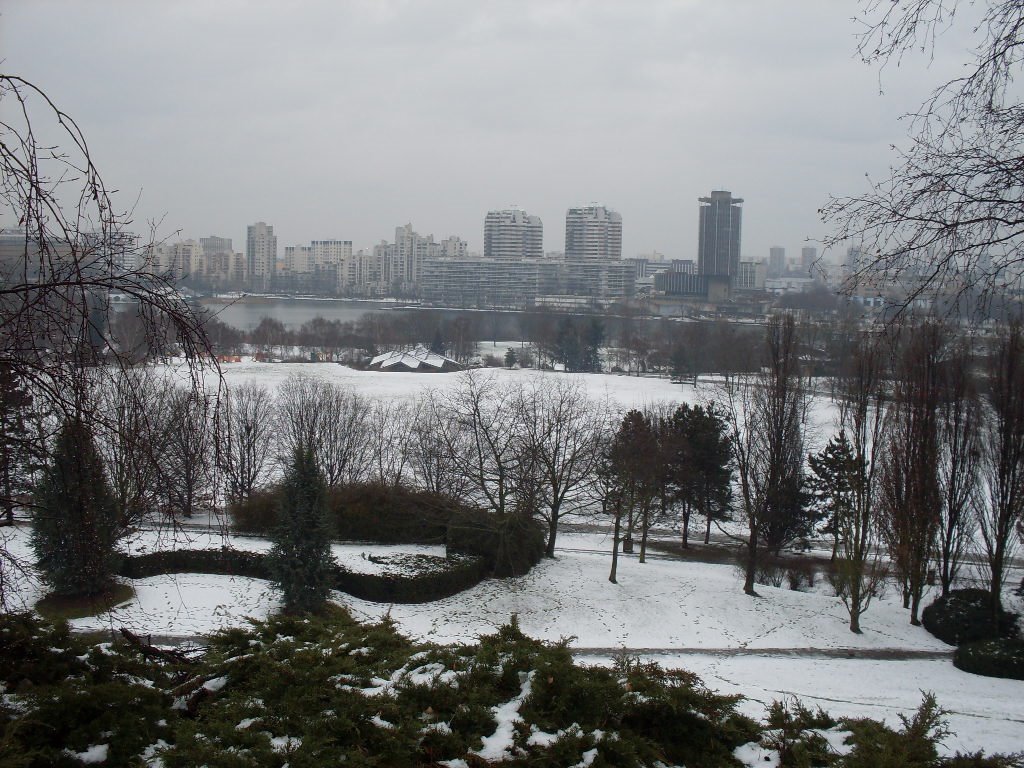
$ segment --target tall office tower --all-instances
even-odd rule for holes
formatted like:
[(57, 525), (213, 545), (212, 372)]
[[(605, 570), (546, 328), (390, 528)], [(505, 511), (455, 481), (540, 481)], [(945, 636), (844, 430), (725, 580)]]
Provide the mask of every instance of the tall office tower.
[(814, 247), (803, 247), (801, 250), (801, 272), (805, 273), (809, 273), (817, 259), (817, 249)]
[(742, 208), (743, 199), (733, 197), (729, 191), (712, 191), (710, 197), (700, 197), (699, 220), (698, 268), (700, 275), (735, 278), (738, 272), (740, 252)]
[(769, 249), (769, 256), (768, 273), (770, 277), (778, 277), (784, 274), (787, 270), (785, 251), (785, 247), (774, 246)]
[(568, 209), (566, 216), (565, 255), (566, 261), (621, 260), (622, 226), (621, 215), (600, 205), (592, 205), (585, 207)]
[(520, 260), (528, 258), (541, 258), (543, 254), (543, 226), (539, 217), (528, 215), (525, 211), (514, 209), (488, 212), (485, 218), (484, 233), (484, 258), (502, 260)]
[(263, 222), (258, 222), (247, 227), (246, 261), (248, 277), (253, 288), (257, 290), (268, 290), (271, 286), (276, 273), (277, 251), (277, 240), (272, 227)]

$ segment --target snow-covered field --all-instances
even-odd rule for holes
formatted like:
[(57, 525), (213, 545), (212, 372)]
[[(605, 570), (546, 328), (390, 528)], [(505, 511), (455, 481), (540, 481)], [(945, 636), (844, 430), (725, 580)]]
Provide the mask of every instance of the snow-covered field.
[[(1024, 749), (1024, 682), (991, 679), (959, 672), (946, 655), (951, 650), (921, 628), (910, 627), (907, 615), (891, 592), (874, 603), (862, 620), (864, 635), (850, 634), (843, 605), (825, 586), (808, 594), (761, 586), (759, 599), (742, 595), (740, 573), (732, 566), (654, 559), (641, 566), (633, 556), (622, 558), (617, 586), (607, 582), (611, 541), (601, 534), (561, 534), (558, 559), (544, 561), (523, 578), (486, 581), (459, 595), (425, 605), (378, 605), (337, 593), (333, 597), (360, 619), (375, 620), (388, 612), (404, 632), (415, 638), (440, 643), (471, 642), (517, 615), (524, 632), (550, 641), (570, 637), (583, 662), (606, 663), (622, 647), (668, 666), (692, 669), (714, 690), (745, 695), (744, 711), (761, 717), (764, 706), (791, 694), (840, 716), (872, 716), (896, 724), (898, 715), (913, 712), (925, 691), (933, 691), (950, 714), (948, 750), (1010, 751)], [(79, 629), (115, 629), (121, 626), (156, 635), (198, 635), (268, 614), (279, 606), (278, 598), (264, 581), (239, 577), (182, 574), (134, 580), (135, 599), (106, 614), (72, 622)], [(407, 398), (423, 390), (456, 387), (461, 375), (360, 372), (335, 364), (265, 364), (248, 362), (223, 366), (227, 384), (252, 380), (273, 387), (295, 373), (326, 378), (379, 398)], [(559, 374), (497, 369), (487, 372), (504, 382), (538, 375), (575, 377), (593, 397), (607, 397), (625, 408), (663, 402), (697, 401), (702, 392), (664, 379), (588, 374)], [(400, 552), (439, 554), (438, 548), (335, 545), (335, 557), (352, 569), (374, 569), (370, 555)], [(266, 549), (266, 542), (248, 537), (231, 537), (219, 530), (190, 534), (191, 546)], [(26, 528), (0, 529), (0, 546), (28, 561)], [(11, 585), (24, 605), (32, 605), (44, 592), (32, 574)], [(818, 400), (810, 417), (825, 440), (830, 429), (831, 405)], [(134, 551), (180, 544), (146, 531), (130, 543)], [(1022, 573), (1015, 569), (1010, 580), (1018, 584)]]

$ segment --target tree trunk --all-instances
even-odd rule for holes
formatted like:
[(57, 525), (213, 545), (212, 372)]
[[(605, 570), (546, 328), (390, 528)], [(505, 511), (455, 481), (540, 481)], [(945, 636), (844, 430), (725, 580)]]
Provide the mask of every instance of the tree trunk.
[(649, 527), (650, 525), (650, 515), (649, 510), (645, 508), (641, 520), (641, 541), (639, 561), (642, 564), (646, 562), (646, 551)]
[(609, 581), (614, 584), (617, 584), (617, 567), (619, 542), (621, 523), (621, 509), (617, 511), (615, 518), (613, 540), (612, 564), (609, 577)]
[(914, 626), (920, 626), (921, 624), (919, 617), (919, 609), (921, 598), (920, 590), (916, 590), (912, 597), (911, 606), (911, 618), (910, 623)]
[(690, 518), (690, 509), (688, 504), (684, 504), (682, 515), (682, 549), (688, 549), (688, 534)]
[(549, 532), (545, 555), (549, 558), (554, 558), (556, 540), (558, 523), (558, 511), (553, 509), (552, 508), (549, 523)]
[(756, 528), (752, 525), (750, 529), (748, 544), (744, 587), (744, 591), (747, 595), (756, 596), (755, 583), (757, 556), (757, 535)]
[(710, 535), (711, 527), (712, 523), (710, 515), (706, 515), (706, 525), (704, 539), (704, 544), (708, 545), (710, 541)]

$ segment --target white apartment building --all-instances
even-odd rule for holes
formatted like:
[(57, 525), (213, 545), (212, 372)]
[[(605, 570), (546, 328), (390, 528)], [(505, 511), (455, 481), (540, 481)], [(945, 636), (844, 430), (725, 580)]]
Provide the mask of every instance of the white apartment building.
[(535, 259), (543, 257), (543, 226), (540, 217), (530, 215), (519, 209), (493, 210), (486, 214), (484, 226), (484, 259), (509, 260)]
[(271, 287), (276, 271), (278, 250), (277, 245), (277, 238), (274, 234), (273, 227), (263, 222), (258, 222), (247, 227), (246, 253), (247, 275), (253, 288), (259, 290), (267, 290)]
[(566, 214), (565, 257), (567, 261), (616, 260), (621, 259), (622, 249), (622, 220), (620, 214), (601, 205), (593, 205), (569, 209)]

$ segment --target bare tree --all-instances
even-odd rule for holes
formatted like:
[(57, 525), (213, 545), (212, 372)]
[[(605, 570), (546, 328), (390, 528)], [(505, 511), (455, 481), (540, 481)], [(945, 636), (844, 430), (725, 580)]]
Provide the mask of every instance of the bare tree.
[(582, 385), (574, 379), (535, 377), (519, 389), (517, 416), (520, 426), (521, 453), (534, 461), (531, 474), (538, 479), (539, 502), (537, 513), (548, 525), (547, 556), (553, 558), (559, 523), (566, 515), (576, 514), (587, 506), (592, 496), (591, 489), (600, 455), (600, 438), (607, 419), (607, 403), (591, 401)]
[(277, 426), (274, 399), (267, 389), (252, 383), (244, 383), (230, 387), (223, 402), (222, 431), (217, 453), (220, 469), (225, 482), (227, 499), (232, 502), (245, 501), (268, 478), (273, 459)]
[(943, 338), (943, 329), (933, 321), (917, 325), (906, 325), (901, 330), (908, 336), (898, 347), (892, 398), (889, 408), (886, 445), (882, 471), (882, 502), (884, 533), (893, 565), (901, 582), (905, 607), (911, 608), (911, 624), (919, 625), (919, 609), (937, 537), (941, 499), (938, 474), (938, 409), (940, 397), (940, 366)]
[[(38, 87), (18, 76), (0, 73), (0, 218), (7, 222), (0, 254), (0, 369), (9, 372), (31, 392), (37, 412), (51, 414), (56, 424), (74, 419), (95, 428), (111, 415), (98, 406), (92, 392), (98, 381), (132, 365), (134, 352), (121, 346), (110, 329), (114, 312), (111, 296), (118, 293), (134, 306), (150, 349), (174, 349), (184, 355), (192, 390), (202, 392), (207, 373), (213, 373), (219, 385), (217, 364), (200, 321), (166, 274), (156, 274), (146, 256), (151, 247), (130, 232), (130, 214), (119, 212), (91, 156), (89, 145), (78, 125)], [(6, 579), (1, 569), (15, 561), (0, 550), (0, 589)]]
[[(968, 26), (977, 41), (962, 75), (938, 86), (924, 103), (909, 115), (910, 147), (899, 151), (888, 176), (872, 184), (867, 192), (832, 200), (822, 209), (823, 218), (835, 228), (825, 245), (833, 248), (852, 243), (859, 247), (860, 259), (850, 265), (849, 290), (866, 285), (901, 285), (905, 293), (904, 308), (920, 297), (938, 297), (952, 307), (965, 302), (985, 307), (1021, 286), (1024, 264), (1024, 187), (1020, 183), (1024, 150), (1024, 117), (1019, 88), (1012, 87), (1024, 63), (1024, 7), (1015, 0), (988, 0), (979, 4), (945, 0), (866, 0), (860, 22), (864, 25), (858, 50), (867, 62), (903, 62), (905, 54), (918, 49), (930, 51), (941, 34), (958, 25)], [(972, 18), (980, 5), (980, 21)]]
[(974, 514), (978, 502), (981, 456), (981, 410), (973, 374), (974, 358), (968, 339), (960, 339), (944, 362), (941, 374), (941, 399), (939, 407), (939, 484), (941, 496), (937, 554), (942, 594), (947, 595), (958, 575), (966, 551), (976, 529)]
[(160, 475), (172, 403), (173, 386), (167, 378), (155, 374), (152, 369), (139, 367), (122, 371), (117, 377), (103, 383), (99, 389), (98, 402), (107, 414), (97, 435), (97, 445), (110, 481), (111, 490), (122, 528), (126, 529), (141, 522), (159, 502)]
[(165, 504), (165, 508), (172, 518), (190, 517), (213, 506), (214, 464), (215, 441), (213, 428), (215, 407), (208, 399), (187, 389), (176, 389), (170, 393), (165, 419), (158, 436), (163, 446), (159, 459), (158, 487)]
[(410, 428), (410, 462), (415, 481), (430, 493), (460, 498), (469, 490), (466, 476), (459, 471), (460, 457), (464, 456), (469, 447), (469, 433), (462, 429), (456, 420), (450, 419), (444, 405), (447, 399), (429, 390), (417, 400)]
[(278, 393), (281, 441), (280, 448), (282, 463), (297, 450), (308, 449), (313, 450), (328, 487), (360, 481), (366, 477), (370, 455), (367, 433), (369, 426), (370, 406), (364, 398), (335, 384), (311, 377), (293, 376), (283, 383)]
[(370, 464), (370, 477), (373, 481), (386, 486), (397, 486), (401, 484), (411, 468), (415, 439), (414, 425), (416, 416), (416, 409), (413, 403), (376, 400), (371, 404), (368, 426), (364, 438), (369, 442)]
[(1001, 594), (1005, 579), (1008, 560), (1016, 549), (1018, 536), (1024, 524), (1024, 334), (1019, 323), (1014, 323), (999, 339), (989, 364), (989, 380), (986, 395), (988, 413), (984, 473), (988, 489), (988, 498), (980, 514), (981, 533), (987, 562), (993, 614), (997, 617), (1001, 608)]
[(175, 349), (184, 355), (193, 391), (202, 391), (205, 372), (219, 372), (200, 320), (175, 288), (169, 275), (155, 273), (147, 256), (151, 247), (129, 231), (130, 217), (117, 209), (90, 155), (88, 144), (77, 124), (34, 85), (17, 76), (0, 74), (0, 99), (4, 116), (0, 123), (0, 209), (13, 225), (0, 252), (0, 366), (12, 372), (55, 412), (95, 423), (108, 415), (95, 407), (89, 392), (97, 379), (132, 365), (136, 352), (121, 346), (111, 332), (112, 294), (119, 294), (135, 306), (138, 321), (151, 348)]
[(880, 554), (879, 495), (878, 484), (886, 421), (885, 398), (885, 372), (882, 350), (877, 339), (858, 333), (851, 337), (838, 383), (840, 435), (848, 450), (840, 458), (840, 485), (845, 491), (833, 488), (844, 496), (835, 506), (835, 523), (840, 555), (835, 564), (837, 592), (849, 612), (851, 632), (861, 633), (860, 619), (882, 587), (887, 571)]
[[(446, 461), (452, 461), (452, 469), (466, 480), (469, 497), (502, 517), (523, 511), (531, 517), (536, 510), (523, 510), (525, 500), (521, 492), (533, 488), (532, 483), (524, 483), (524, 470), (532, 469), (532, 457), (523, 457), (516, 418), (518, 409), (517, 394), (512, 388), (500, 386), (494, 378), (471, 371), (463, 374), (459, 387), (435, 400), (452, 424), (439, 435), (445, 440)], [(524, 458), (529, 465), (524, 467)]]
[(812, 525), (803, 504), (803, 433), (808, 399), (805, 375), (800, 360), (797, 328), (791, 315), (771, 318), (766, 330), (761, 372), (752, 376), (728, 376), (719, 389), (719, 409), (728, 427), (740, 490), (740, 503), (749, 528), (746, 543), (744, 592), (754, 596), (759, 541), (775, 552), (806, 533)]

